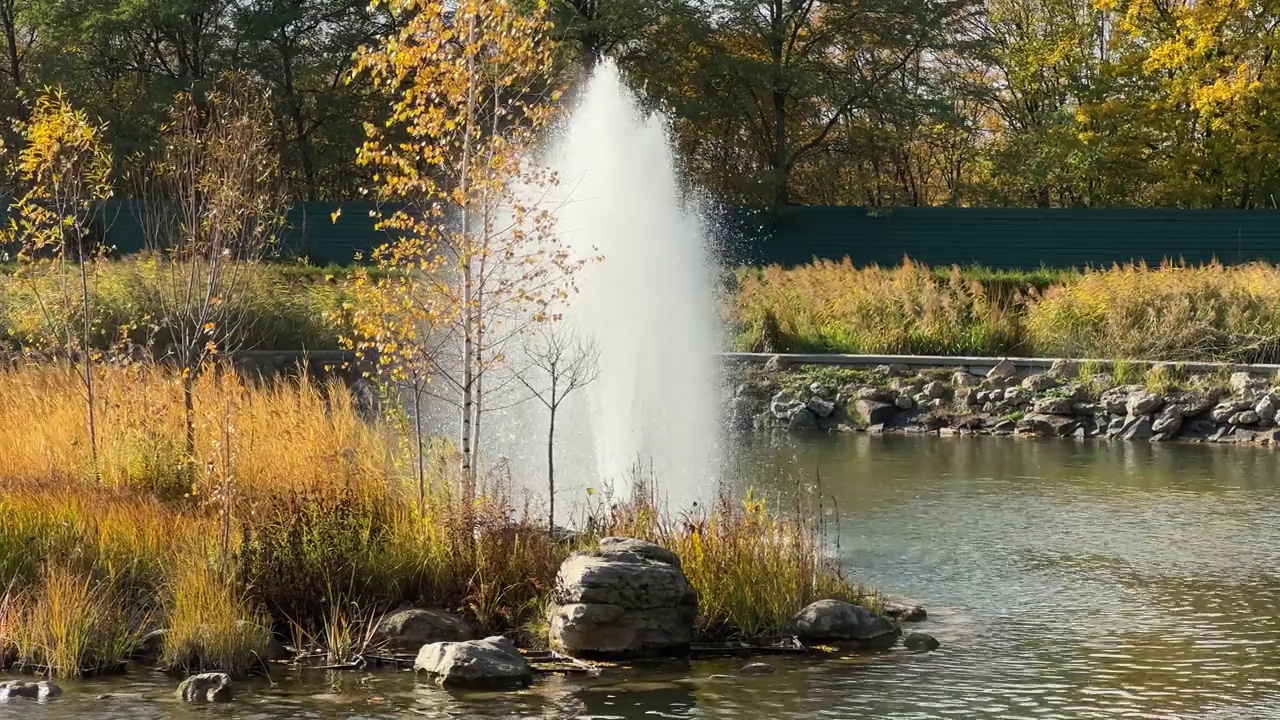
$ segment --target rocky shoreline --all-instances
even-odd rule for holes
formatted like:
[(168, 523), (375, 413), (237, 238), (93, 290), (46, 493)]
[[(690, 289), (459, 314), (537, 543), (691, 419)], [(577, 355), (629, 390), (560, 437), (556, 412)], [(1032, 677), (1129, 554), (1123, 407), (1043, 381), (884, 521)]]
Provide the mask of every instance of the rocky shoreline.
[(1141, 378), (1125, 377), (1123, 364), (1112, 367), (1058, 360), (1047, 372), (1023, 375), (1011, 361), (1000, 361), (983, 376), (953, 367), (913, 370), (904, 365), (852, 370), (812, 366), (789, 366), (784, 356), (776, 356), (763, 363), (739, 367), (728, 413), (734, 428), (743, 431), (907, 433), (912, 434), (1024, 436), (1159, 442), (1168, 441), (1280, 444), (1277, 413), (1280, 408), (1280, 380), (1243, 371), (1189, 374), (1174, 364), (1154, 364)]

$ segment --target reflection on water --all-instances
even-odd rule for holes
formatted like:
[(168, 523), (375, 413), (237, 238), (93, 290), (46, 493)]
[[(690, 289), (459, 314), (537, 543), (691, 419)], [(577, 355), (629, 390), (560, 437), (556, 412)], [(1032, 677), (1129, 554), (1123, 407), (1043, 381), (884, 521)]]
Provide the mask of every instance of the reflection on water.
[[(452, 695), (399, 673), (293, 675), (244, 687), (230, 711), (185, 710), (170, 701), (173, 681), (154, 675), (70, 685), (67, 696), (21, 714), (24, 718), (98, 717), (497, 718), (878, 718), (1280, 718), (1280, 506), (1279, 455), (1267, 450), (1199, 446), (1018, 441), (992, 438), (960, 439), (842, 436), (801, 441), (779, 438), (744, 449), (743, 464), (752, 485), (784, 494), (821, 472), (822, 489), (839, 509), (840, 551), (851, 571), (888, 590), (923, 601), (931, 612), (925, 629), (942, 639), (945, 649), (928, 655), (888, 654), (822, 663), (799, 659), (774, 660), (777, 675), (712, 679), (739, 666), (735, 661), (697, 663), (587, 679), (548, 678), (525, 692), (503, 695)], [(142, 692), (144, 697), (95, 701), (104, 692)], [(18, 706), (0, 706), (0, 718)]]

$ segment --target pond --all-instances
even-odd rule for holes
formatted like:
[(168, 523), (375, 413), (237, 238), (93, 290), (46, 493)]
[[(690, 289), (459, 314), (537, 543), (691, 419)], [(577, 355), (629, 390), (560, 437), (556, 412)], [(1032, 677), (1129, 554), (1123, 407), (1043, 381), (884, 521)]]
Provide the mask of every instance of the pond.
[[(65, 683), (66, 696), (22, 714), (27, 718), (237, 717), (242, 718), (569, 718), (941, 718), (1260, 718), (1280, 716), (1280, 456), (1267, 449), (1004, 439), (844, 435), (809, 439), (781, 437), (758, 441), (741, 456), (755, 485), (782, 493), (819, 476), (830, 507), (838, 508), (839, 553), (852, 573), (892, 593), (925, 603), (931, 618), (919, 627), (943, 640), (944, 649), (930, 654), (892, 653), (820, 663), (805, 659), (772, 659), (776, 675), (711, 678), (736, 671), (740, 661), (697, 662), (587, 679), (545, 679), (521, 694), (453, 695), (398, 672), (292, 674), (240, 685), (239, 699), (224, 709), (181, 709), (172, 700), (173, 680), (140, 672), (112, 680)], [(134, 696), (97, 700), (102, 693), (138, 693)]]

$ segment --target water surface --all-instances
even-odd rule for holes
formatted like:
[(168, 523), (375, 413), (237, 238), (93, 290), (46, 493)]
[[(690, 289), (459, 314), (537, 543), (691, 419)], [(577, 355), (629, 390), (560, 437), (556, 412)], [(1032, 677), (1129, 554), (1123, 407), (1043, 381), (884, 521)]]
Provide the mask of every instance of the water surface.
[[(895, 652), (820, 664), (806, 659), (772, 660), (777, 675), (713, 679), (711, 675), (733, 673), (740, 661), (699, 662), (587, 679), (545, 678), (528, 691), (503, 695), (458, 695), (413, 681), (411, 673), (304, 673), (242, 685), (239, 698), (228, 708), (184, 709), (171, 702), (172, 679), (140, 672), (125, 678), (69, 684), (66, 696), (44, 705), (0, 706), (0, 717), (63, 718), (237, 717), (242, 718), (738, 718), (752, 720), (799, 718), (1280, 718), (1280, 481), (1280, 455), (1265, 449), (1183, 445), (1109, 444), (979, 438), (925, 438), (842, 436), (800, 440), (781, 438), (760, 441), (744, 452), (742, 464), (754, 484), (780, 496), (820, 477), (827, 507), (838, 507), (839, 552), (850, 571), (890, 592), (910, 596), (927, 605), (931, 619), (920, 627), (943, 640), (944, 649), (924, 656)], [(141, 693), (141, 697), (95, 699), (106, 692)]]

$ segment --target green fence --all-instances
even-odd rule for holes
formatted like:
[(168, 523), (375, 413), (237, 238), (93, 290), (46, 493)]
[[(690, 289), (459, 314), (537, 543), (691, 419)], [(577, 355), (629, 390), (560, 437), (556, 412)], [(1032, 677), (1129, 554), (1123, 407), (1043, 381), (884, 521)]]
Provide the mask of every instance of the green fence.
[[(1216, 260), (1226, 263), (1266, 260), (1280, 262), (1280, 211), (1222, 210), (1143, 210), (924, 208), (790, 207), (774, 215), (741, 211), (710, 224), (717, 229), (724, 263), (798, 265), (816, 258), (831, 259), (851, 258), (856, 264), (898, 265), (905, 256), (931, 265), (978, 264), (1000, 268), (1095, 266), (1141, 260), (1155, 264), (1167, 259), (1198, 263)], [(347, 264), (387, 240), (386, 234), (376, 230), (372, 202), (302, 203), (290, 210), (288, 229), (281, 243), (282, 255), (321, 264)], [(144, 249), (135, 205), (127, 200), (109, 203), (102, 214), (99, 235), (122, 256)], [(336, 221), (331, 218), (337, 208), (342, 210)]]
[(797, 207), (786, 209), (773, 218), (745, 215), (736, 220), (740, 261), (797, 265), (816, 258), (839, 259), (848, 256), (857, 264), (899, 264), (904, 256), (932, 265), (977, 264), (999, 268), (1072, 267), (1141, 261), (1155, 264), (1167, 259), (1199, 264), (1216, 260), (1229, 264), (1261, 260), (1280, 262), (1280, 211), (1160, 209), (1156, 210), (1066, 209), (904, 208), (870, 210), (852, 207)]

